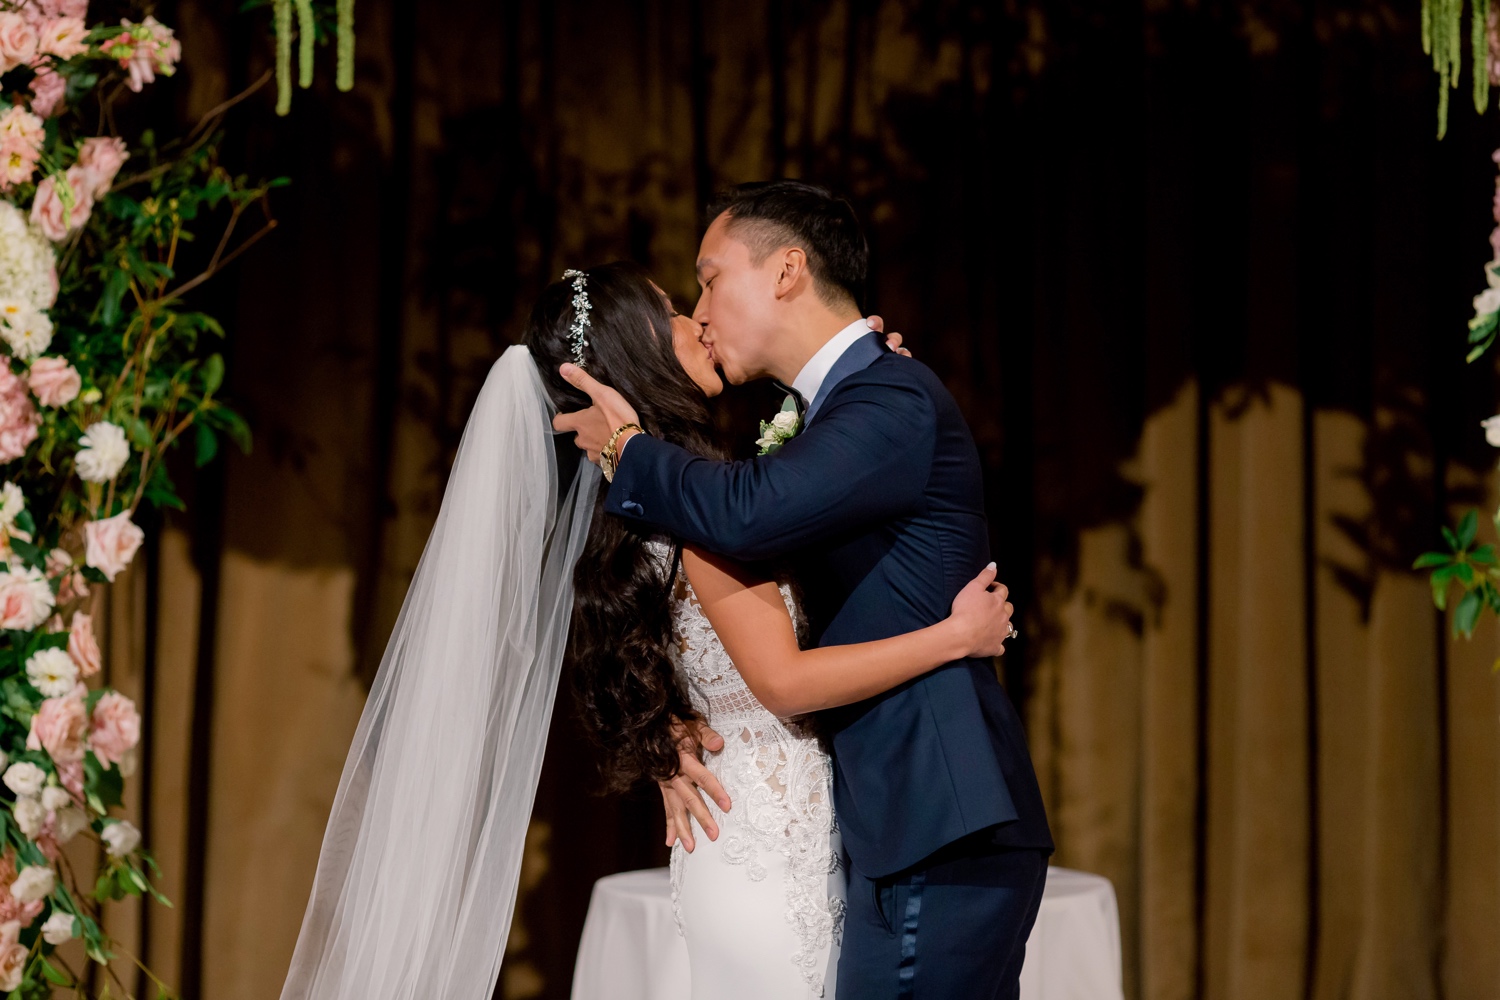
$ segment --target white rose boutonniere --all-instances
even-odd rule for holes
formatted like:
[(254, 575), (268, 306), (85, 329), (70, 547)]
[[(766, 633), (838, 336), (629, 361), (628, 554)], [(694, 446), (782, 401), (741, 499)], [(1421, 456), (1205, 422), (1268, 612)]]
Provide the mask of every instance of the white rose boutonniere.
[(768, 422), (763, 420), (760, 425), (760, 436), (756, 442), (760, 449), (758, 454), (763, 457), (776, 451), (787, 441), (794, 437), (801, 430), (801, 419), (797, 413), (793, 399), (789, 396), (780, 411)]

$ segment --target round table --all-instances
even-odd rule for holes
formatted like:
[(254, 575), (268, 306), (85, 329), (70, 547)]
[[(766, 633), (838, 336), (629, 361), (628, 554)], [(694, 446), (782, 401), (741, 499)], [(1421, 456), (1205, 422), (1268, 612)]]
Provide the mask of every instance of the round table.
[[(575, 968), (571, 1000), (685, 1000), (691, 994), (688, 955), (673, 918), (667, 868), (620, 873), (600, 879), (594, 887)], [(1101, 876), (1055, 867), (1050, 868), (1042, 904), (1029, 941), (1021, 981), (1021, 1000), (1122, 1000), (1121, 951), (1117, 905), (1112, 884)]]

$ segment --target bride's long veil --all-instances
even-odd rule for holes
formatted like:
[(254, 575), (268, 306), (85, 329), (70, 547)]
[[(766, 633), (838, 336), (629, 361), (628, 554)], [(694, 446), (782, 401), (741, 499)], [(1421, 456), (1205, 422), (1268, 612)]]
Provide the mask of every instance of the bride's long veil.
[(392, 634), (351, 747), (325, 835), (312, 892), (281, 1000), (488, 1000), (494, 989), (512, 917), (526, 829), (533, 804), (571, 612), (572, 570), (587, 536), (599, 475), (587, 461), (561, 476), (550, 420), (553, 411), (528, 350), (513, 346), (493, 365), (466, 427), (440, 511)]

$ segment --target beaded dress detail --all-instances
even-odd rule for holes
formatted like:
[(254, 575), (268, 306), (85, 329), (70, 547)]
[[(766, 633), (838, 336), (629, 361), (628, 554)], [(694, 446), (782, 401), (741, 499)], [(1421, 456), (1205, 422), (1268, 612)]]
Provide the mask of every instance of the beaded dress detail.
[[(759, 884), (768, 878), (763, 851), (786, 860), (781, 866), (786, 918), (801, 945), (792, 959), (813, 997), (822, 996), (825, 961), (830, 946), (839, 944), (844, 905), (842, 897), (830, 891), (830, 879), (841, 867), (832, 802), (830, 761), (813, 732), (793, 720), (780, 720), (761, 705), (748, 688), (707, 619), (684, 572), (677, 571), (671, 607), (675, 639), (672, 658), (679, 683), (684, 686), (692, 706), (726, 742), (723, 751), (705, 754), (705, 765), (721, 783), (733, 802), (727, 815), (710, 802), (706, 805), (720, 829), (718, 856), (727, 864), (742, 867), (746, 878)], [(684, 928), (680, 900), (687, 853), (679, 843), (672, 848), (671, 869), (673, 900), (680, 932)], [(779, 587), (800, 638), (805, 638), (806, 622), (788, 584)], [(653, 540), (665, 567), (673, 559), (672, 549), (663, 542)]]

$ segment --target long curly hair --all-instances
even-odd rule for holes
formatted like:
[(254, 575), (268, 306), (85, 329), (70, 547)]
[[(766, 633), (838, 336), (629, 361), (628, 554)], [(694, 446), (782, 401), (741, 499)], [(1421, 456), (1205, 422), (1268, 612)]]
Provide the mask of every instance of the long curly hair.
[[(668, 651), (673, 640), (670, 607), (675, 570), (646, 548), (647, 538), (619, 519), (604, 513), (602, 489), (585, 548), (575, 570), (575, 603), (569, 642), (569, 675), (584, 729), (603, 754), (602, 773), (609, 790), (626, 790), (642, 779), (667, 780), (678, 772), (678, 752), (670, 731), (670, 717), (696, 717), (675, 679)], [(621, 393), (634, 407), (646, 432), (706, 457), (723, 458), (724, 452), (713, 440), (705, 395), (683, 369), (674, 351), (668, 308), (644, 270), (630, 262), (613, 262), (585, 271), (591, 313), (584, 359), (588, 373)], [(570, 328), (575, 316), (571, 278), (548, 285), (535, 303), (523, 339), (538, 366), (548, 394), (561, 411), (588, 407), (588, 397), (562, 379), (558, 366), (574, 357)]]

